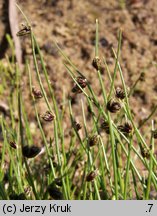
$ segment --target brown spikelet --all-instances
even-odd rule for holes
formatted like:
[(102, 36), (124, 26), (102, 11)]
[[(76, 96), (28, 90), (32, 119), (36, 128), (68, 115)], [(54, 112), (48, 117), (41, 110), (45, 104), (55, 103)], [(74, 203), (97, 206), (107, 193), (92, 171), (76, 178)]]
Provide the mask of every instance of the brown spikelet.
[(114, 99), (110, 99), (107, 104), (107, 107), (108, 111), (112, 112), (110, 113), (115, 113), (121, 109), (121, 105), (120, 102)]
[(85, 88), (87, 85), (87, 79), (81, 76), (79, 76), (78, 78), (77, 76), (77, 81), (79, 85), (83, 88)]
[(140, 75), (139, 80), (142, 82), (146, 81), (145, 80), (145, 73), (143, 71)]
[(41, 152), (41, 148), (38, 147), (33, 145), (34, 146), (30, 146), (26, 145), (27, 146), (22, 147), (22, 152), (24, 157), (30, 158), (34, 158), (35, 157)]
[(48, 189), (47, 189), (50, 196), (55, 200), (63, 200), (63, 194), (58, 187), (55, 186), (54, 183), (51, 183), (48, 187)]
[(157, 129), (153, 131), (152, 132), (153, 138), (156, 139), (157, 139)]
[(17, 146), (15, 141), (10, 141), (9, 143), (12, 148), (17, 149)]
[[(78, 78), (76, 79), (78, 83), (81, 87), (81, 88), (85, 88), (87, 86), (87, 82), (86, 78), (85, 78), (81, 76), (78, 76), (80, 77), (76, 77)], [(81, 93), (82, 91), (76, 83), (72, 89), (72, 92), (75, 93)]]
[(41, 91), (34, 86), (32, 88), (32, 92), (35, 98), (38, 99), (42, 98), (43, 96)]
[(78, 131), (82, 128), (81, 124), (75, 121), (74, 120), (73, 125), (74, 129), (77, 131)]
[(119, 131), (120, 130), (122, 133), (127, 134), (128, 134), (132, 132), (132, 126), (130, 122), (125, 122), (125, 124), (124, 125), (120, 125), (117, 127)]
[(103, 130), (108, 134), (110, 133), (109, 127), (109, 123), (108, 125), (107, 121), (104, 120), (101, 124), (100, 129)]
[(143, 147), (141, 147), (141, 155), (145, 158), (149, 159), (150, 155), (150, 153), (148, 149)]
[(116, 90), (116, 97), (122, 100), (123, 99), (125, 98), (125, 93), (123, 89), (119, 87), (117, 87)]
[(23, 36), (30, 34), (31, 30), (31, 27), (23, 24), (23, 28), (19, 31), (18, 31), (16, 35), (20, 37)]
[(92, 135), (94, 136), (89, 137), (89, 146), (91, 147), (97, 145), (99, 141), (99, 135)]
[(97, 175), (98, 177), (98, 169), (95, 170), (90, 172), (86, 177), (86, 181), (89, 182), (93, 181), (96, 177)]
[(93, 60), (92, 64), (95, 69), (97, 70), (101, 70), (101, 59), (99, 57), (95, 57)]
[(42, 115), (41, 116), (41, 117), (44, 121), (49, 122), (53, 121), (55, 117), (54, 114), (51, 113), (53, 112), (47, 111)]

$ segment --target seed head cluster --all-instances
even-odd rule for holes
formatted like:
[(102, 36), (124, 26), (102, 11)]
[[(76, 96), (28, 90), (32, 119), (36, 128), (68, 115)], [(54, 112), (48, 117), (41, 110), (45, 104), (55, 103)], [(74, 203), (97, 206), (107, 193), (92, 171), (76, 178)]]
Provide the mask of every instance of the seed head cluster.
[(116, 97), (122, 100), (123, 99), (125, 98), (125, 93), (123, 89), (119, 87), (117, 87), (116, 90)]
[(111, 113), (115, 113), (119, 111), (121, 109), (121, 105), (120, 102), (115, 99), (110, 99), (107, 104), (107, 110), (111, 112)]
[[(83, 77), (79, 76), (79, 78), (78, 76), (76, 80), (77, 82), (81, 87), (83, 90), (87, 85), (87, 79)], [(72, 92), (75, 93), (81, 93), (82, 91), (76, 83), (72, 89)]]
[(41, 116), (41, 117), (44, 121), (49, 122), (53, 121), (55, 117), (54, 114), (51, 113), (53, 112), (47, 111), (42, 115)]
[(92, 64), (95, 69), (97, 70), (101, 70), (101, 59), (99, 57), (95, 57), (93, 60)]
[(43, 96), (41, 91), (34, 86), (32, 88), (32, 92), (35, 98), (38, 99), (42, 98)]
[(120, 130), (122, 133), (126, 134), (130, 134), (132, 131), (132, 126), (130, 122), (125, 122), (124, 125), (120, 125), (117, 127), (119, 131)]

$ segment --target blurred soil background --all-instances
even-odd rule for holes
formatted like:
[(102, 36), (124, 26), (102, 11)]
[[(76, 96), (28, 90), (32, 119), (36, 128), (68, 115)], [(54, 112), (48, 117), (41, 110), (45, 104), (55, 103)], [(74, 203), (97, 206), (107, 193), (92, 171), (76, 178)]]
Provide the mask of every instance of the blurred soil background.
[[(130, 99), (130, 103), (135, 117), (137, 120), (137, 124), (148, 116), (155, 105), (157, 101), (157, 0), (126, 0), (126, 4), (122, 5), (122, 1), (114, 0), (47, 0), (18, 0), (18, 2), (31, 23), (38, 42), (42, 51), (51, 82), (60, 108), (67, 110), (68, 104), (67, 100), (70, 95), (73, 99), (73, 108), (75, 111), (75, 117), (77, 121), (81, 121), (81, 103), (80, 98), (84, 99), (83, 94), (74, 95), (71, 90), (74, 85), (63, 64), (63, 59), (59, 54), (53, 42), (55, 39), (67, 55), (83, 74), (87, 77), (96, 93), (101, 98), (102, 94), (96, 72), (92, 65), (92, 61), (94, 57), (95, 35), (95, 19), (99, 18), (99, 42), (100, 58), (105, 57), (112, 74), (114, 67), (114, 58), (111, 48), (117, 49), (117, 40), (118, 30), (122, 28), (123, 34), (121, 56), (120, 60), (126, 83), (130, 89), (143, 71), (145, 74), (145, 80), (138, 83), (133, 94)], [(6, 33), (10, 33), (9, 15), (8, 10), (9, 4), (9, 0), (0, 0), (0, 58), (7, 68), (7, 63), (5, 59), (6, 54), (10, 55), (6, 38)], [(37, 127), (35, 115), (31, 101), (27, 71), (23, 70), (22, 72), (21, 84), (26, 108), (30, 123), (30, 126), (35, 138), (34, 140), (35, 144), (39, 144), (40, 134)], [(23, 64), (27, 56), (31, 61), (31, 71), (34, 76), (33, 83), (39, 89), (35, 75), (35, 70), (33, 64), (31, 45), (29, 36), (25, 36), (20, 38), (22, 48)], [(2, 77), (0, 77), (0, 112), (4, 112), (7, 108), (8, 104), (8, 98), (12, 89), (8, 81), (7, 89), (2, 89)], [(65, 115), (64, 127), (65, 129), (65, 137), (68, 137), (71, 129), (69, 115)], [(47, 109), (43, 98), (38, 103), (39, 113), (43, 113)], [(103, 77), (107, 89), (109, 89), (109, 83), (107, 73), (104, 66)], [(18, 25), (26, 22), (18, 10)], [(49, 138), (53, 135), (49, 125), (45, 125), (45, 129)], [(116, 86), (122, 85), (119, 76), (116, 80)], [(156, 115), (154, 115), (153, 119), (156, 119)], [(150, 120), (149, 124), (151, 128)]]

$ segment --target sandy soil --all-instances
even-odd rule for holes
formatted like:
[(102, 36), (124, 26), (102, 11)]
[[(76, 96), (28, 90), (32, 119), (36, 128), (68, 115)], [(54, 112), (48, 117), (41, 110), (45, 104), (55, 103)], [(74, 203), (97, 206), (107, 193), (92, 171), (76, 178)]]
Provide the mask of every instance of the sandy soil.
[[(82, 0), (77, 1), (75, 0), (38, 0), (34, 1), (30, 0), (19, 0), (18, 2), (26, 14), (30, 21), (44, 56), (47, 68), (50, 76), (50, 80), (54, 89), (57, 100), (60, 105), (64, 105), (62, 102), (64, 92), (66, 100), (71, 91), (73, 83), (62, 63), (63, 59), (59, 55), (52, 41), (56, 40), (72, 61), (87, 78), (92, 85), (95, 91), (100, 97), (101, 102), (101, 93), (96, 73), (92, 65), (92, 60), (94, 56), (95, 20), (97, 17), (99, 21), (100, 42), (99, 45), (101, 58), (105, 57), (112, 73), (114, 68), (114, 60), (111, 47), (117, 48), (117, 33), (120, 28), (123, 32), (123, 37), (121, 55), (121, 65), (127, 85), (131, 88), (141, 72), (145, 72), (145, 82), (139, 82), (133, 95), (130, 99), (135, 118), (139, 121), (149, 115), (153, 106), (156, 104), (157, 98), (157, 45), (157, 0), (126, 0), (126, 5), (123, 9), (118, 1), (114, 0), (90, 0), (86, 1)], [(0, 57), (2, 60), (7, 52), (6, 43), (2, 44), (5, 40), (4, 35), (9, 32), (7, 13), (7, 1), (0, 0), (0, 42), (1, 46), (0, 53)], [(35, 119), (29, 98), (27, 73), (23, 73), (23, 91), (26, 103), (27, 112), (31, 121), (33, 128)], [(28, 37), (24, 37), (21, 41), (24, 56), (28, 56), (32, 60), (30, 42)], [(80, 100), (76, 99), (73, 106), (76, 111), (76, 119), (80, 117)], [(45, 111), (45, 104), (42, 99), (38, 104), (40, 113)], [(108, 90), (109, 86), (108, 78), (105, 70), (103, 74), (104, 81)], [(8, 88), (1, 97), (1, 101), (5, 102), (4, 95), (7, 95), (11, 88)], [(64, 127), (68, 128), (70, 120), (65, 118)], [(19, 26), (24, 20), (19, 12)], [(120, 78), (116, 79), (116, 85), (121, 85)], [(34, 75), (34, 84), (37, 85), (37, 83)], [(77, 98), (84, 98), (80, 94)], [(51, 134), (49, 131), (49, 126), (45, 129)], [(32, 73), (34, 73), (34, 69), (32, 66)], [(39, 142), (37, 138), (35, 142)]]

